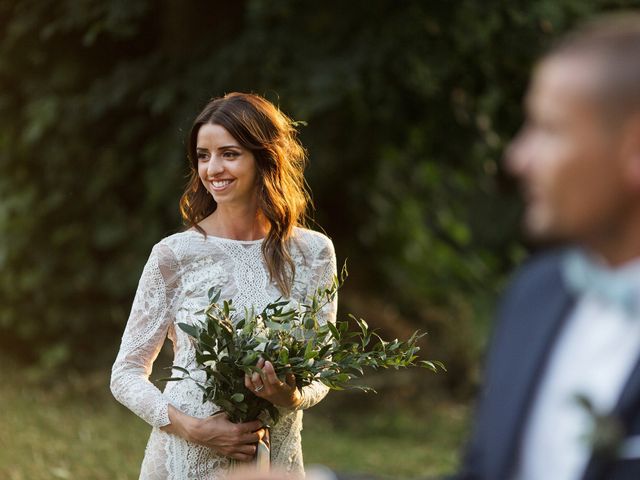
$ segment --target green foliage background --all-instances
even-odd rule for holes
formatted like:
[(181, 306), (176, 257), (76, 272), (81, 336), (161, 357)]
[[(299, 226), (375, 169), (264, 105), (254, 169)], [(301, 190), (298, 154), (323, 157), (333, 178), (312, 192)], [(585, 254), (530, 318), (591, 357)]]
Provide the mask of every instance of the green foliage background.
[(521, 99), (534, 60), (556, 37), (578, 21), (602, 11), (640, 5), (639, 1), (532, 0), (524, 3), (505, 0), (473, 1), (374, 0), (306, 2), (299, 0), (190, 1), (164, 0), (0, 0), (0, 347), (14, 355), (47, 366), (65, 365), (106, 366), (113, 359), (141, 270), (152, 244), (181, 228), (177, 202), (185, 181), (184, 137), (195, 115), (209, 98), (233, 91), (251, 91), (264, 95), (296, 119), (308, 122), (301, 135), (312, 159), (308, 174), (317, 207), (315, 219), (333, 237), (340, 259), (349, 258), (351, 276), (342, 299), (344, 309), (355, 309), (372, 323), (395, 333), (420, 326), (432, 332), (431, 355), (449, 362), (452, 387), (469, 376), (484, 338), (491, 305), (508, 272), (526, 252), (518, 235), (516, 190), (504, 177), (499, 163), (503, 150), (521, 121)]

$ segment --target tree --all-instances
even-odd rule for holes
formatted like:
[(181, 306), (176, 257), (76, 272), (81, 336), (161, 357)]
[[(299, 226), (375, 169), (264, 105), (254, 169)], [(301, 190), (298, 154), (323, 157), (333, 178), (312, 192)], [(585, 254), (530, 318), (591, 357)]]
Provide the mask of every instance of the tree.
[(486, 318), (487, 306), (509, 270), (525, 253), (517, 232), (518, 203), (499, 166), (500, 154), (520, 123), (520, 102), (533, 61), (555, 37), (579, 20), (606, 9), (638, 5), (638, 1), (598, 2), (539, 0), (522, 5), (505, 0), (441, 2), (379, 0), (314, 4), (297, 0), (195, 1), (0, 0), (1, 35), (0, 56), (0, 232), (0, 342), (15, 353), (53, 365), (72, 360), (86, 365), (113, 355), (145, 257), (156, 240), (181, 228), (176, 204), (185, 181), (184, 134), (206, 99), (234, 90), (261, 93), (296, 119), (308, 122), (301, 135), (312, 159), (308, 175), (317, 205), (316, 219), (335, 240), (339, 256), (350, 258), (351, 279), (344, 300), (368, 298), (393, 306), (400, 316), (430, 328), (443, 347), (442, 357), (451, 360), (471, 342), (484, 338), (474, 325)]

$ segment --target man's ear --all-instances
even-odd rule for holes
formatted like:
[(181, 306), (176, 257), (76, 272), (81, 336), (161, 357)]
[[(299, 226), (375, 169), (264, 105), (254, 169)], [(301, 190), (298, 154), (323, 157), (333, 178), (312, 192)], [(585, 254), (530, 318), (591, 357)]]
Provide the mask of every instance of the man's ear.
[(640, 112), (633, 115), (627, 120), (623, 135), (622, 144), (622, 153), (624, 165), (624, 171), (625, 179), (633, 190), (640, 194)]

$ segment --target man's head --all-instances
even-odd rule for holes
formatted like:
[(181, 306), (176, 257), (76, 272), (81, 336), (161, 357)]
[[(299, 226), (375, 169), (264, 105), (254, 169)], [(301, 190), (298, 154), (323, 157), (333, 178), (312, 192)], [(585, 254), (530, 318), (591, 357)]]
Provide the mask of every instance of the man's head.
[(538, 63), (526, 99), (527, 121), (507, 152), (507, 166), (523, 183), (526, 203), (525, 226), (533, 238), (567, 240), (596, 248), (629, 231), (629, 223), (640, 222), (640, 15), (608, 17), (587, 25), (567, 37)]

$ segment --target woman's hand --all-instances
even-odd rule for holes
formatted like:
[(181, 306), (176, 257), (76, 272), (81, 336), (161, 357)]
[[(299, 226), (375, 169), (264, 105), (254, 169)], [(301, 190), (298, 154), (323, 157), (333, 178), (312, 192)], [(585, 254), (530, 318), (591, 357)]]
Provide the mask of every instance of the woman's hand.
[(292, 374), (288, 374), (284, 383), (279, 379), (271, 362), (260, 359), (256, 366), (262, 369), (262, 375), (256, 372), (251, 375), (245, 375), (245, 386), (257, 396), (265, 399), (277, 406), (288, 408), (296, 408), (302, 401), (302, 397), (300, 392), (295, 383), (295, 376)]
[[(249, 466), (247, 467), (242, 467), (236, 468), (231, 472), (229, 476), (225, 477), (225, 480), (304, 480), (300, 476), (288, 473), (275, 467), (268, 472), (264, 472), (256, 471), (255, 466)], [(303, 478), (310, 480), (313, 478), (309, 476)], [(315, 480), (321, 480), (314, 477)]]
[(219, 413), (206, 418), (196, 418), (185, 414), (169, 404), (169, 417), (171, 424), (161, 428), (166, 432), (175, 434), (188, 441), (208, 447), (222, 455), (243, 461), (253, 460), (256, 450), (256, 444), (265, 434), (262, 422), (258, 420), (250, 422), (235, 424), (229, 421), (226, 413)]

